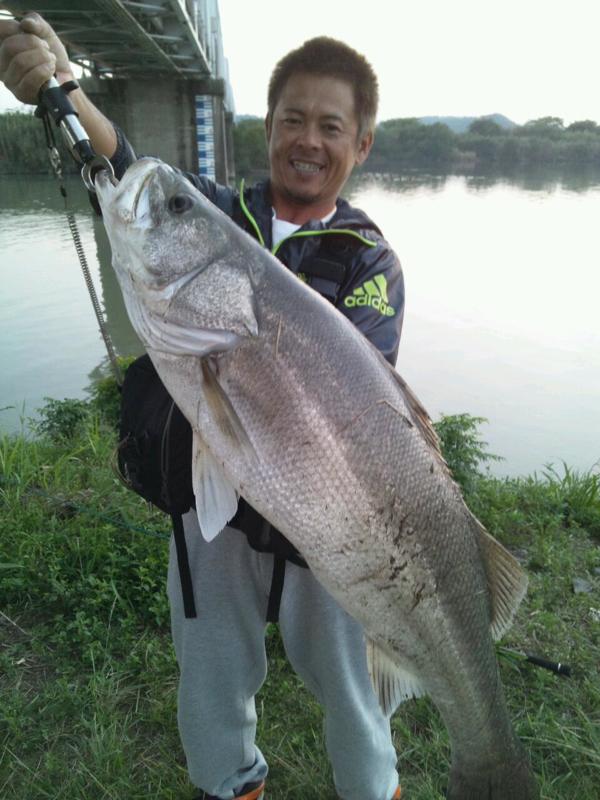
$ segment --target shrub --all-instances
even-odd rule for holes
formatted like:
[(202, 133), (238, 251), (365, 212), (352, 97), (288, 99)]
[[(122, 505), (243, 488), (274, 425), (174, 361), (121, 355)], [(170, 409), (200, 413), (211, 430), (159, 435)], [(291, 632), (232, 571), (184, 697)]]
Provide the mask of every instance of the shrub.
[[(104, 421), (113, 428), (117, 430), (119, 423), (121, 396), (120, 389), (115, 376), (111, 370), (110, 374), (106, 375), (95, 381), (89, 390), (91, 398), (90, 402), (92, 407), (96, 410)], [(132, 356), (130, 357), (118, 357), (118, 363), (123, 375), (136, 357)]]
[(52, 441), (57, 443), (74, 438), (79, 433), (84, 422), (89, 416), (90, 410), (88, 402), (78, 399), (66, 398), (59, 400), (46, 397), (44, 406), (38, 409), (40, 417), (33, 425), (34, 430), (39, 434), (47, 437)]
[(478, 425), (488, 421), (484, 418), (473, 416), (469, 414), (442, 415), (441, 419), (433, 424), (441, 442), (442, 452), (454, 478), (461, 487), (465, 493), (473, 492), (475, 481), (481, 477), (480, 465), (486, 462), (501, 460), (501, 458), (486, 451), (487, 443), (479, 438)]

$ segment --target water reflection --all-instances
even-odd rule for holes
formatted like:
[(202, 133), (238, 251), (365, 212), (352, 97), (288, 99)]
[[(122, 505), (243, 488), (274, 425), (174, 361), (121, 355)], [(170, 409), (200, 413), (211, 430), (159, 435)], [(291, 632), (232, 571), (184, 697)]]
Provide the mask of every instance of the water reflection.
[[(100, 365), (105, 361), (105, 352), (64, 213), (64, 202), (55, 179), (40, 177), (3, 176), (0, 186), (0, 247), (3, 290), (0, 299), (0, 365), (3, 376), (0, 392), (0, 424), (4, 430), (20, 429), (22, 415), (31, 416), (44, 402), (45, 397), (82, 397)], [(90, 271), (108, 316), (116, 340), (123, 353), (130, 352), (137, 343), (120, 305), (103, 231), (91, 211), (86, 193), (78, 177), (66, 181), (69, 208), (75, 212)], [(102, 264), (102, 281), (98, 256)]]
[(592, 169), (567, 172), (545, 168), (511, 174), (485, 173), (474, 175), (464, 176), (466, 185), (470, 189), (477, 190), (493, 188), (501, 184), (532, 192), (553, 192), (559, 190), (582, 193), (600, 186), (600, 171)]
[[(587, 469), (600, 457), (600, 329), (596, 305), (600, 290), (600, 251), (597, 240), (597, 208), (600, 197), (600, 176), (588, 173), (565, 177), (546, 171), (520, 176), (404, 174), (359, 174), (347, 185), (346, 196), (375, 219), (402, 259), (407, 289), (407, 311), (398, 367), (433, 415), (468, 412), (491, 420), (484, 434), (492, 451), (506, 458), (494, 471), (509, 474), (528, 473), (564, 459), (576, 468)], [(0, 389), (0, 408), (11, 403), (15, 409), (0, 415), (2, 428), (17, 429), (23, 400), (31, 414), (45, 397), (81, 397), (107, 361), (66, 222), (57, 184), (53, 179), (3, 177), (0, 192), (0, 244), (3, 290), (0, 302), (0, 362), (4, 379)], [(93, 215), (80, 180), (68, 179), (69, 205), (76, 211), (84, 246), (117, 352), (126, 355), (142, 351), (129, 322), (110, 260), (109, 246), (101, 221)]]
[(109, 242), (101, 219), (93, 215), (93, 227), (96, 246), (96, 256), (99, 267), (99, 276), (106, 321), (117, 354), (125, 356), (141, 353), (143, 349), (137, 336), (130, 323), (116, 275), (111, 265), (111, 254)]
[[(44, 176), (30, 175), (24, 176), (2, 175), (0, 182), (0, 213), (11, 215), (36, 215), (41, 211), (47, 211), (52, 214), (60, 212), (64, 207), (64, 202), (60, 194), (58, 182), (54, 179)], [(74, 210), (87, 210), (88, 206), (87, 199), (79, 178), (71, 177), (65, 181), (70, 207)]]
[(366, 171), (357, 174), (351, 178), (345, 188), (344, 194), (347, 196), (353, 193), (359, 187), (364, 188), (377, 187), (384, 190), (394, 192), (410, 192), (424, 189), (434, 191), (441, 191), (449, 177), (448, 175), (432, 174), (417, 171), (404, 173), (373, 173)]
[[(588, 168), (568, 171), (546, 167), (538, 167), (526, 171), (510, 172), (484, 171), (474, 174), (461, 175), (467, 188), (476, 192), (494, 188), (500, 185), (510, 186), (527, 191), (537, 192), (541, 191), (552, 192), (558, 189), (573, 192), (583, 192), (600, 187), (600, 168)], [(373, 173), (366, 170), (355, 174), (347, 184), (347, 192), (353, 193), (359, 186), (368, 187), (372, 184), (389, 191), (400, 192), (409, 192), (423, 188), (435, 191), (443, 190), (448, 180), (456, 177), (458, 173), (432, 174), (419, 170), (403, 173), (388, 172), (384, 173), (377, 172)]]
[(493, 451), (507, 460), (493, 468), (495, 472), (517, 474), (540, 470), (545, 463), (564, 461), (587, 470), (600, 458), (600, 327), (596, 305), (600, 290), (600, 249), (597, 238), (597, 205), (600, 198), (600, 185), (590, 176), (580, 177), (567, 188), (547, 174), (540, 184), (537, 177), (521, 176), (517, 184), (508, 178), (446, 176), (441, 191), (416, 187), (410, 191), (395, 191), (389, 181), (380, 185), (367, 179), (354, 185), (351, 200), (374, 218), (402, 260), (407, 290), (406, 318), (398, 367), (433, 415), (467, 412), (490, 419), (489, 429), (484, 432)]

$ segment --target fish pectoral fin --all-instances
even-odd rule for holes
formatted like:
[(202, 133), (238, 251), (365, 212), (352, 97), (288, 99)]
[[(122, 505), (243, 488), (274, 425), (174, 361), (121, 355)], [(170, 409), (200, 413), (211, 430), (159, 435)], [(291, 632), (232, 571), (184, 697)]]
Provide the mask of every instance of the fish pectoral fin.
[(256, 457), (256, 454), (244, 427), (224, 390), (219, 383), (207, 359), (203, 359), (201, 363), (204, 386), (204, 395), (207, 403), (210, 407), (214, 419), (221, 432), (231, 440), (239, 450)]
[(477, 518), (473, 516), (479, 538), (479, 543), (482, 554), (491, 600), (491, 613), (490, 630), (492, 637), (495, 641), (499, 640), (511, 625), (517, 610), (526, 593), (528, 580), (526, 574), (514, 556), (493, 537), (489, 534)]
[(423, 696), (425, 691), (416, 676), (393, 660), (378, 644), (366, 636), (366, 649), (368, 670), (374, 690), (382, 710), (386, 716), (390, 716), (402, 702), (408, 699)]
[(196, 511), (201, 532), (204, 539), (210, 542), (220, 532), (236, 513), (238, 505), (238, 496), (235, 490), (224, 474), (223, 469), (197, 434), (194, 434), (192, 464), (192, 482), (196, 503)]

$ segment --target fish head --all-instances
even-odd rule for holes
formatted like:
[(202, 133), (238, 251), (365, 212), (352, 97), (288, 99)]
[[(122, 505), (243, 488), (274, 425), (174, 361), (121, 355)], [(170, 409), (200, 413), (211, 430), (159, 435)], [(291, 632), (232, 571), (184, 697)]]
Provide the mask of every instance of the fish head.
[(257, 336), (258, 330), (254, 300), (253, 260), (248, 258), (248, 245), (259, 247), (236, 226), (180, 173), (156, 158), (143, 158), (133, 163), (118, 184), (113, 184), (104, 172), (96, 177), (96, 190), (112, 252), (113, 262), (131, 321), (146, 346), (167, 352), (203, 355), (230, 349), (249, 336)]

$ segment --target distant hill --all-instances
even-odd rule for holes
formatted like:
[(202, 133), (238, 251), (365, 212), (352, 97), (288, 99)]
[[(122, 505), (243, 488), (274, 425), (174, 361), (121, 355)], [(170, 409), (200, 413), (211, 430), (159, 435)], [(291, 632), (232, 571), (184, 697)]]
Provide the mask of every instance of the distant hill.
[[(436, 116), (428, 116), (419, 118), (419, 122), (426, 125), (432, 125), (436, 123), (440, 123), (444, 124), (454, 132), (459, 134), (467, 132), (470, 125), (473, 121), (480, 117)], [(503, 128), (510, 130), (518, 125), (508, 118), (501, 114), (492, 114), (490, 115), (485, 115), (481, 118), (489, 119), (495, 122)]]

